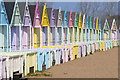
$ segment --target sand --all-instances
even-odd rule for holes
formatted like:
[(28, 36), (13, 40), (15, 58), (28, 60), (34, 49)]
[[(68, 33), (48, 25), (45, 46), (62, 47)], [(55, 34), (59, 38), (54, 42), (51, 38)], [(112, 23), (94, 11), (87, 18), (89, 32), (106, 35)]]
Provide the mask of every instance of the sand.
[[(120, 49), (120, 46), (119, 48), (117, 47), (114, 48), (104, 52), (103, 51), (99, 52), (98, 51), (91, 55), (84, 57), (71, 61), (69, 61), (69, 62), (54, 66), (42, 73), (44, 73), (48, 74), (48, 73), (52, 75), (50, 76), (33, 76), (28, 78), (118, 78), (118, 49)], [(37, 72), (40, 73), (41, 75), (41, 72)]]

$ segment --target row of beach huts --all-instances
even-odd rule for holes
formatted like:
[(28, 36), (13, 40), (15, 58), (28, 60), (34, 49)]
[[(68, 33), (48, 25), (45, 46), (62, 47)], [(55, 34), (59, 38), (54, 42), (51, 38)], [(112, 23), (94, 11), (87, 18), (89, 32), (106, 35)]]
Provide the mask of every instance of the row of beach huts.
[(34, 73), (36, 71), (43, 71), (55, 65), (61, 64), (75, 59), (87, 56), (91, 54), (94, 54), (95, 51), (105, 51), (114, 47), (120, 46), (120, 26), (119, 28), (114, 18), (110, 24), (107, 19), (106, 19), (104, 23), (97, 17), (89, 16), (88, 15), (70, 11), (63, 11), (60, 9), (47, 8), (46, 3), (34, 2), (31, 3), (27, 1), (25, 2), (18, 2), (17, 0), (14, 2), (8, 2), (0, 1), (0, 80), (4, 79), (13, 80), (24, 80), (26, 79), (21, 77), (23, 77), (30, 73)]

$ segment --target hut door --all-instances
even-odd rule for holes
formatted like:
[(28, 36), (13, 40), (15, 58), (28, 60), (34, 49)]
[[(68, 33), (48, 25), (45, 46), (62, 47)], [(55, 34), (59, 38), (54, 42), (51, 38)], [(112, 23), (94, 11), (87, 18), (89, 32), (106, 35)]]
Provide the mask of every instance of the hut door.
[(77, 28), (75, 26), (75, 42), (77, 42), (78, 35), (77, 34)]
[(58, 36), (57, 35), (58, 41), (58, 43), (57, 41), (58, 45), (61, 45), (62, 41), (62, 28), (57, 28)]
[(55, 36), (56, 38), (55, 33), (56, 35), (55, 31), (55, 27), (51, 27), (50, 29), (52, 30), (50, 30), (51, 34), (51, 38), (50, 36), (51, 40), (50, 44), (51, 43), (50, 45), (54, 46), (55, 44)]
[(42, 71), (46, 70), (46, 66), (45, 61), (46, 59), (44, 54), (43, 59), (42, 70)]
[(42, 38), (43, 46), (47, 46), (48, 44), (48, 27), (43, 27), (42, 30), (43, 34), (41, 35), (43, 35)]
[(85, 29), (83, 29), (83, 41), (85, 41), (85, 36), (86, 38), (85, 33), (86, 35), (85, 30)]
[(24, 49), (28, 49), (30, 44), (29, 38), (30, 40), (29, 35), (30, 37), (29, 31), (29, 27), (22, 27), (22, 48)]
[(61, 50), (60, 57), (60, 64), (64, 63), (63, 62), (63, 61), (62, 55), (63, 57), (62, 53), (63, 53)]
[(40, 28), (34, 28), (34, 48), (39, 48), (40, 46)]
[(7, 47), (7, 43), (6, 45), (7, 41), (7, 33), (6, 29), (7, 31), (7, 26), (0, 26), (0, 39), (1, 37), (0, 42), (0, 51), (6, 51)]
[(67, 41), (67, 28), (64, 28), (64, 42), (66, 45)]
[(73, 37), (72, 32), (73, 34), (72, 29), (74, 28), (69, 28), (70, 38), (70, 43), (72, 43), (72, 35)]
[(79, 42), (81, 42), (81, 29), (79, 29)]
[(20, 44), (19, 42), (20, 42), (19, 36), (20, 38), (19, 33), (19, 27), (18, 26), (14, 26), (12, 27), (11, 28), (11, 49), (14, 50), (19, 50), (20, 46), (19, 48)]
[(54, 66), (56, 61), (55, 60), (55, 52), (53, 50), (52, 55), (52, 66)]

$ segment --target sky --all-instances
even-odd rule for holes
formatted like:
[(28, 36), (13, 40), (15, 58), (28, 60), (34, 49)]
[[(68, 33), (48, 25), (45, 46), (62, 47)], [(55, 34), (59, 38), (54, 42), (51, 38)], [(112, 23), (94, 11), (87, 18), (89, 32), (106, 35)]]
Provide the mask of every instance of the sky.
[[(80, 5), (78, 5), (80, 2), (47, 2), (47, 7), (54, 8), (55, 9), (61, 8), (61, 10), (66, 10), (66, 11), (69, 11), (72, 10), (73, 12), (77, 12), (80, 13), (81, 11), (80, 10), (79, 7)], [(104, 12), (104, 6), (105, 6), (106, 2), (99, 2), (100, 3), (100, 6), (98, 10), (98, 14), (100, 14), (101, 13)], [(116, 5), (114, 6), (113, 14), (112, 15), (118, 15), (118, 11), (120, 11), (120, 10), (118, 10), (118, 3), (116, 2)], [(89, 13), (90, 16), (92, 13)], [(96, 4), (93, 2), (92, 4)], [(94, 5), (92, 6), (95, 7)], [(96, 14), (96, 16), (98, 15)], [(120, 6), (120, 4), (119, 5)], [(119, 3), (120, 3), (120, 2)], [(120, 8), (120, 7), (119, 7)]]

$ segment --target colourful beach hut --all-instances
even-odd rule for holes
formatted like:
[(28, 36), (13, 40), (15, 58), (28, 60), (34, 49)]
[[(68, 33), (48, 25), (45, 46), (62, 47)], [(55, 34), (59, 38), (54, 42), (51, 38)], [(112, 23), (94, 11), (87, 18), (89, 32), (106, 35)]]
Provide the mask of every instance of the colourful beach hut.
[(8, 36), (9, 32), (9, 26), (8, 17), (6, 11), (5, 6), (3, 1), (0, 1), (0, 52), (5, 52), (9, 51), (9, 34)]
[(86, 29), (87, 31), (86, 22), (86, 15), (84, 13), (83, 18), (82, 29), (82, 33), (80, 34), (84, 34), (83, 35), (82, 39), (83, 37), (82, 41), (85, 42), (86, 42)]
[(112, 23), (111, 30), (111, 40), (117, 40), (117, 29), (118, 31), (117, 26), (114, 18)]
[(63, 41), (63, 33), (62, 20), (62, 16), (61, 9), (57, 9), (56, 8), (55, 13), (56, 20), (57, 30), (56, 40), (57, 38), (56, 42), (57, 40), (57, 45), (62, 45)]
[(19, 6), (17, 0), (16, 0), (14, 5), (14, 2), (13, 5), (10, 3), (6, 3), (6, 9), (9, 21), (10, 25), (9, 24), (10, 30), (9, 28), (10, 34), (9, 32), (10, 37), (9, 35), (10, 39), (10, 51), (21, 50), (21, 40), (22, 42), (21, 37), (21, 30), (22, 22), (20, 13)]
[[(32, 24), (29, 10), (28, 4), (27, 0), (25, 5), (25, 2), (21, 2), (20, 7), (21, 17), (23, 25), (22, 26), (22, 49), (30, 49), (31, 47), (32, 35), (31, 37), (32, 33)], [(24, 8), (25, 8), (25, 9), (24, 10)]]
[(105, 41), (108, 40), (110, 40), (110, 29), (107, 19), (106, 19), (104, 24), (103, 31), (103, 37)]
[(74, 27), (74, 16), (72, 12), (73, 11), (71, 11), (67, 13), (68, 17), (68, 21), (69, 33), (68, 32), (69, 36), (69, 40), (68, 38), (69, 42), (70, 43), (76, 42), (75, 41), (75, 37), (74, 39), (75, 35), (74, 32), (75, 34)]
[(32, 28), (32, 33), (33, 37), (32, 41), (33, 45), (32, 43), (33, 48), (38, 48), (42, 46), (42, 30), (40, 18), (40, 7), (38, 2), (36, 3), (33, 4), (35, 5), (29, 5), (30, 13), (31, 18), (33, 27)]
[(89, 16), (87, 14), (86, 19), (86, 41), (88, 42), (90, 39), (90, 35), (89, 22)]
[(93, 41), (96, 41), (96, 17), (93, 17)]
[(88, 22), (90, 22), (89, 26), (90, 30), (90, 41), (93, 41), (93, 17), (91, 15), (89, 19), (90, 21)]
[(82, 25), (83, 19), (83, 15), (81, 13), (77, 16), (80, 17), (76, 20), (78, 20), (78, 29), (79, 27), (78, 31), (79, 29), (78, 33), (78, 37), (79, 41), (78, 39), (79, 42), (83, 41), (82, 38), (83, 40), (82, 36), (83, 38), (82, 29)]
[(118, 29), (116, 23), (114, 18), (112, 23), (111, 30), (111, 35), (110, 36), (112, 41), (113, 39), (113, 45), (116, 46), (117, 46), (117, 40), (118, 34), (117, 36)]
[(102, 24), (100, 18), (99, 20), (99, 41), (103, 40), (102, 39)]
[(106, 47), (104, 47), (106, 51), (110, 46), (109, 44), (110, 42), (109, 43), (110, 37), (110, 29), (107, 19), (106, 19), (104, 24), (103, 31), (103, 35), (104, 45)]
[(46, 4), (41, 4), (40, 7), (40, 14), (41, 18), (42, 22), (41, 20), (42, 30), (42, 46), (49, 46), (50, 44), (50, 27), (48, 15), (47, 11)]
[(61, 12), (62, 14), (62, 18), (63, 22), (62, 20), (63, 33), (64, 37), (63, 35), (63, 44), (67, 44), (68, 42), (68, 38), (69, 34), (68, 31), (69, 33), (68, 22), (68, 18), (67, 11), (63, 11)]
[(79, 32), (78, 21), (79, 15), (77, 13), (73, 12), (72, 14), (72, 18), (73, 22), (72, 21), (73, 25), (73, 37), (70, 38), (72, 38), (72, 42), (73, 44), (79, 42)]
[(56, 36), (57, 30), (56, 25), (57, 27), (56, 23), (55, 12), (55, 10), (51, 8), (47, 8), (47, 10), (48, 14), (49, 12), (48, 17), (50, 24), (50, 46), (55, 46), (56, 44)]

